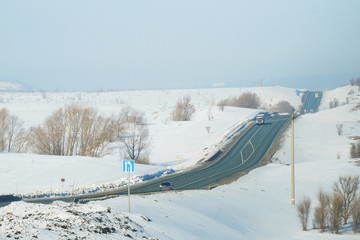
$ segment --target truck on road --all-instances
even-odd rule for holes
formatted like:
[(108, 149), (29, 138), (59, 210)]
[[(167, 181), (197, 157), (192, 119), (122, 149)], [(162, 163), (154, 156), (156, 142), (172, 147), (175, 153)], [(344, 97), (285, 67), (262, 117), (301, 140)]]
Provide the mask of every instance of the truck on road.
[(263, 114), (258, 114), (256, 117), (256, 123), (257, 125), (261, 125), (265, 124), (265, 115)]

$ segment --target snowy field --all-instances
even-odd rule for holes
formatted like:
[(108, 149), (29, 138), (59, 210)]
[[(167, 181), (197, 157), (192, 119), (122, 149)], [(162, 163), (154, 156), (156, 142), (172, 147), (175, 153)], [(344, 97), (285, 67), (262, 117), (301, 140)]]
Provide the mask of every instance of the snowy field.
[[(332, 239), (358, 239), (360, 234), (354, 235), (349, 227), (343, 228), (340, 235), (334, 235), (327, 232), (321, 234), (312, 227), (312, 214), (308, 232), (303, 232), (297, 217), (296, 208), (290, 204), (291, 193), (290, 184), (290, 131), (284, 136), (282, 146), (273, 157), (273, 163), (252, 171), (247, 175), (230, 184), (207, 191), (168, 192), (160, 194), (141, 196), (131, 196), (131, 214), (127, 213), (127, 196), (75, 206), (65, 203), (56, 203), (49, 205), (41, 205), (18, 202), (0, 209), (0, 239), (20, 237), (43, 239), (53, 238), (64, 239), (154, 239)], [(27, 127), (39, 125), (53, 111), (67, 104), (78, 103), (94, 106), (105, 115), (118, 113), (123, 106), (128, 105), (145, 112), (152, 140), (151, 166), (136, 165), (136, 172), (133, 177), (156, 172), (165, 169), (193, 166), (215, 148), (233, 128), (253, 117), (257, 111), (247, 109), (225, 108), (224, 112), (219, 111), (215, 105), (219, 100), (249, 91), (258, 93), (264, 105), (275, 104), (281, 100), (286, 100), (297, 107), (301, 104), (300, 96), (296, 96), (296, 90), (278, 87), (237, 89), (213, 89), (83, 93), (0, 93), (0, 107), (7, 107), (11, 113), (24, 119)], [(349, 159), (350, 136), (360, 136), (360, 111), (350, 111), (360, 100), (358, 88), (347, 86), (326, 92), (318, 113), (303, 115), (296, 119), (295, 141), (296, 201), (305, 196), (312, 198), (312, 210), (317, 203), (316, 194), (319, 188), (328, 191), (340, 175), (360, 175), (360, 168), (355, 165), (355, 161)], [(119, 181), (125, 177), (121, 170), (119, 154), (114, 152), (100, 159), (77, 157), (61, 157), (6, 153), (0, 153), (0, 192), (9, 193), (21, 193), (89, 187)], [(178, 98), (186, 94), (190, 95), (197, 110), (192, 122), (173, 122), (169, 120), (170, 113)], [(349, 103), (329, 110), (329, 101), (335, 98)], [(343, 133), (340, 137), (336, 130), (336, 124), (344, 124)], [(184, 159), (183, 163), (178, 163), (177, 155), (182, 155)], [(214, 119), (208, 121), (209, 108)], [(67, 178), (63, 187), (60, 178)], [(205, 130), (205, 126), (210, 126), (210, 134)], [(353, 94), (348, 94), (353, 88)]]

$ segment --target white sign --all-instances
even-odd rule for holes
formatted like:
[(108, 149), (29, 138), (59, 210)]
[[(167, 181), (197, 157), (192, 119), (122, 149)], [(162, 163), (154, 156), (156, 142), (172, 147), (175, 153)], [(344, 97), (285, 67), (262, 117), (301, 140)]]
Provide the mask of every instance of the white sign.
[(134, 160), (123, 160), (123, 172), (134, 172), (134, 168), (135, 162)]

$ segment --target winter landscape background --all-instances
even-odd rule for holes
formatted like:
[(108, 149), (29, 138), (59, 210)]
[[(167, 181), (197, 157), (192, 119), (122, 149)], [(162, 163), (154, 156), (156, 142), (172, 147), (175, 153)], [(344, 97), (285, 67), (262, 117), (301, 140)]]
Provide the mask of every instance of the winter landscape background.
[[(127, 213), (127, 196), (75, 206), (59, 202), (48, 205), (30, 204), (18, 201), (0, 209), (0, 238), (15, 237), (47, 239), (51, 237), (61, 239), (120, 239), (142, 238), (175, 239), (358, 239), (358, 234), (352, 234), (351, 227), (342, 227), (341, 234), (321, 233), (312, 227), (312, 212), (310, 218), (309, 231), (303, 232), (297, 216), (296, 207), (291, 205), (290, 166), (291, 151), (290, 140), (291, 134), (290, 129), (283, 136), (281, 145), (269, 164), (254, 170), (230, 184), (224, 185), (211, 190), (168, 192), (160, 194), (131, 196), (131, 213)], [(170, 169), (176, 171), (193, 166), (199, 161), (207, 157), (234, 127), (254, 117), (260, 110), (227, 107), (221, 112), (216, 105), (218, 101), (247, 92), (257, 93), (264, 108), (285, 99), (295, 107), (301, 106), (301, 98), (295, 89), (279, 87), (167, 90), (108, 92), (6, 92), (0, 94), (0, 108), (6, 107), (10, 112), (24, 120), (27, 127), (40, 125), (54, 111), (69, 104), (82, 104), (95, 107), (105, 116), (119, 112), (122, 107), (129, 106), (144, 112), (150, 130), (151, 144), (150, 165), (137, 164), (132, 178), (133, 182), (141, 181), (140, 176)], [(340, 175), (360, 175), (359, 162), (349, 157), (350, 144), (354, 142), (350, 137), (360, 135), (359, 111), (352, 110), (360, 101), (359, 87), (344, 86), (333, 90), (325, 91), (318, 113), (299, 116), (295, 122), (295, 167), (296, 201), (301, 200), (305, 195), (312, 199), (311, 212), (317, 203), (316, 195), (320, 188), (328, 192)], [(117, 149), (100, 158), (51, 156), (0, 152), (0, 191), (5, 194), (29, 194), (49, 191), (56, 192), (71, 191), (84, 188), (89, 189), (113, 183), (124, 183), (127, 177), (121, 170), (121, 158)], [(196, 111), (190, 122), (176, 122), (170, 120), (170, 114), (178, 98), (185, 95), (190, 95)], [(123, 228), (110, 225), (114, 217), (134, 225)], [(329, 102), (336, 98), (341, 103), (339, 107), (329, 109)], [(336, 124), (343, 124), (343, 132), (338, 136)], [(181, 163), (176, 157), (180, 155), (184, 156)], [(70, 212), (78, 212), (76, 219)], [(67, 179), (64, 183), (59, 182), (61, 178)], [(95, 221), (100, 214), (102, 221)], [(10, 213), (13, 220), (7, 222)], [(210, 111), (212, 118), (208, 119)], [(210, 125), (210, 131), (205, 130)]]

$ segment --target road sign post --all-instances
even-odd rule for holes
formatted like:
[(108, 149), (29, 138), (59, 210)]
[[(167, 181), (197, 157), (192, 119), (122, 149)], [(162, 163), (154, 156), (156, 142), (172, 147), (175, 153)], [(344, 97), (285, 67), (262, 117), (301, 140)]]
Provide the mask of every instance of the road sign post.
[(62, 188), (63, 190), (64, 181), (65, 183), (65, 178), (61, 178)]
[(126, 172), (128, 175), (128, 211), (130, 214), (130, 173), (133, 172), (134, 172), (135, 162), (134, 160), (123, 160), (123, 172)]
[(130, 172), (128, 172), (128, 213), (130, 213)]

